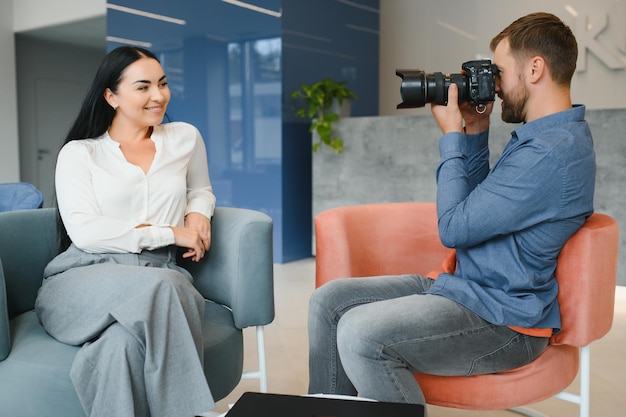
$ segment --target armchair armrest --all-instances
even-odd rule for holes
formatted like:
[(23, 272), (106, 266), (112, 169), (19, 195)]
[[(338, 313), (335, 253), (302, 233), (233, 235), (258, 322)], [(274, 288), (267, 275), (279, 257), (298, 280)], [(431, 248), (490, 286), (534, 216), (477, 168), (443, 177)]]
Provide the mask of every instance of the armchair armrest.
[(247, 209), (224, 207), (217, 207), (213, 216), (211, 230), (212, 237), (211, 248), (203, 260), (197, 263), (179, 257), (179, 264), (187, 269), (194, 278), (194, 285), (205, 298), (232, 308), (235, 325), (240, 328), (270, 324), (274, 317), (273, 258), (273, 224), (270, 217), (261, 212)]

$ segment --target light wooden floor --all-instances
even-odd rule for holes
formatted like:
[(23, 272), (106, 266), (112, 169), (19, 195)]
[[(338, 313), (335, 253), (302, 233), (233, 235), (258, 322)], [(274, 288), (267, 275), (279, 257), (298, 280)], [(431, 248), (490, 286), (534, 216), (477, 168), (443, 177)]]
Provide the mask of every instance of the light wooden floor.
[[(308, 299), (314, 288), (314, 258), (283, 264), (275, 264), (275, 294), (276, 316), (274, 322), (265, 328), (268, 367), (268, 385), (269, 392), (298, 395), (306, 393), (308, 382), (308, 352), (306, 324)], [(626, 417), (626, 287), (617, 287), (614, 325), (608, 335), (591, 345), (591, 417)], [(533, 408), (552, 417), (571, 417), (578, 416), (578, 406), (555, 399), (550, 399), (532, 406)], [(504, 417), (517, 415), (506, 411), (484, 412), (457, 410), (429, 406), (429, 417)], [(231, 395), (219, 402), (215, 411), (224, 412), (244, 391), (259, 391), (259, 385), (254, 379), (241, 382)], [(256, 364), (256, 351), (254, 331), (245, 331), (245, 369), (253, 369)]]

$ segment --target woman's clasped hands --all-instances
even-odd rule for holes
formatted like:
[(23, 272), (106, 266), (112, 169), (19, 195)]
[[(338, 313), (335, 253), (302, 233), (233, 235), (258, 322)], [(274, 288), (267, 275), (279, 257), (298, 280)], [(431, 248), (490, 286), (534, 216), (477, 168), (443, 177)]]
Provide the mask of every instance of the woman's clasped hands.
[(172, 227), (175, 238), (175, 245), (189, 249), (181, 256), (184, 258), (191, 258), (192, 261), (197, 262), (201, 260), (209, 249), (211, 244), (211, 223), (209, 218), (199, 213), (192, 212), (187, 214), (184, 227)]

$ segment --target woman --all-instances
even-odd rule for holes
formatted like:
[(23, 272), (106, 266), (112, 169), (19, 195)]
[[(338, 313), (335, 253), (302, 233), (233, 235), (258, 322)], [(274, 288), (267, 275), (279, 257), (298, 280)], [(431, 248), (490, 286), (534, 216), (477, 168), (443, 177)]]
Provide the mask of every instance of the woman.
[(170, 98), (166, 75), (157, 58), (149, 51), (135, 47), (120, 47), (110, 52), (101, 64), (74, 124), (58, 156), (55, 182), (60, 218), (72, 244), (45, 267), (43, 284), (36, 301), (36, 312), (47, 332), (61, 342), (81, 347), (73, 363), (70, 376), (87, 416), (193, 416), (214, 408), (214, 403), (203, 372), (203, 343), (201, 323), (204, 312), (204, 298), (193, 288), (191, 275), (175, 263), (176, 247), (187, 248), (182, 256), (200, 262), (211, 244), (211, 218), (216, 203), (209, 178), (204, 143), (197, 129), (186, 123), (161, 124)]

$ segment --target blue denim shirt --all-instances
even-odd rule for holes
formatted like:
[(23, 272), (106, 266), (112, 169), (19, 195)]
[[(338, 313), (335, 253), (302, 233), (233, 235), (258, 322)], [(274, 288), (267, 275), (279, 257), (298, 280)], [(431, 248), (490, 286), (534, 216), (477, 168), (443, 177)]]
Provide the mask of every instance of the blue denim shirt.
[(575, 107), (522, 125), (512, 132), (512, 137), (495, 165), (489, 171), (488, 131), (475, 135), (452, 133), (444, 135), (439, 142), (441, 158), (437, 168), (437, 205), (440, 238), (444, 245), (456, 249), (458, 265), (455, 274), (441, 274), (430, 291), (461, 303), (491, 323), (531, 328), (553, 328), (560, 331), (560, 317), (557, 299), (558, 286), (554, 275), (557, 257), (565, 242), (584, 222), (592, 212), (596, 169), (591, 132), (584, 118), (585, 106)]

